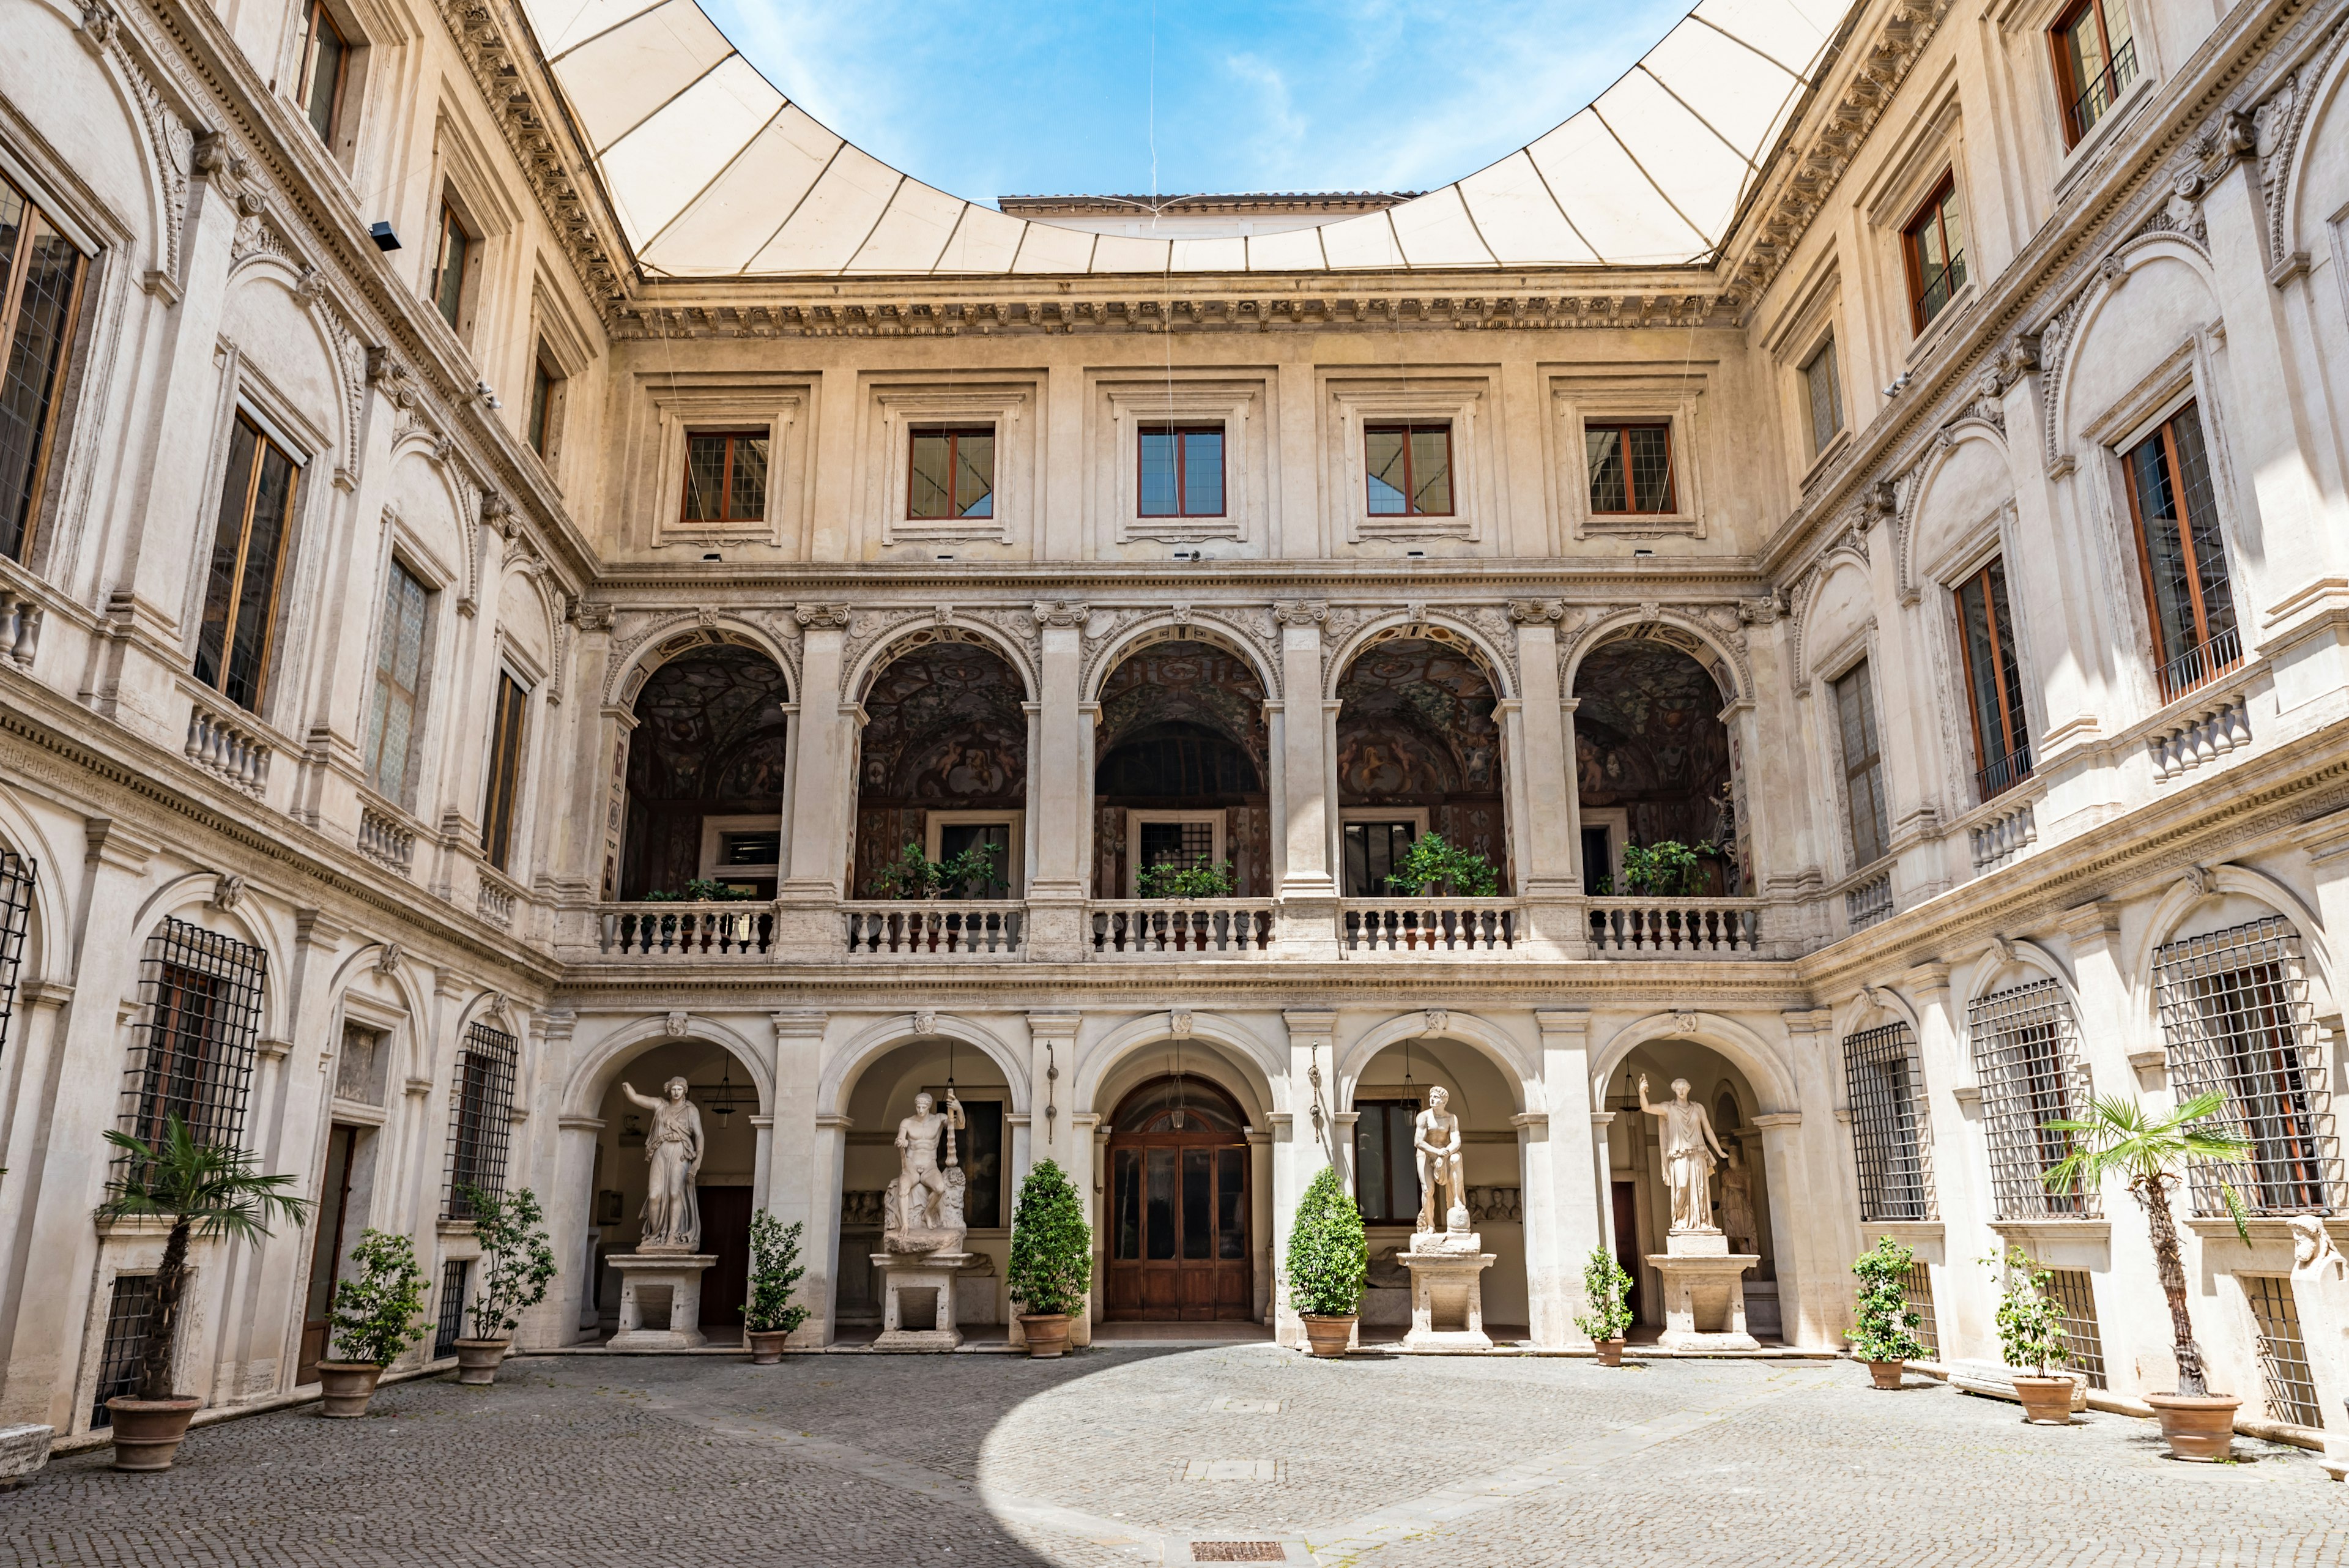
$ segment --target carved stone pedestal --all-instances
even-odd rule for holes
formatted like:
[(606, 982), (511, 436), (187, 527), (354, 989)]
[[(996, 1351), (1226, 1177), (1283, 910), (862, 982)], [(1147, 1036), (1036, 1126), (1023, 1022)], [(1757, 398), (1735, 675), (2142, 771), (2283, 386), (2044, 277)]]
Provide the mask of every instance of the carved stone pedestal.
[(1726, 1237), (1718, 1230), (1673, 1231), (1667, 1236), (1667, 1253), (1648, 1255), (1647, 1262), (1661, 1272), (1666, 1326), (1658, 1342), (1663, 1349), (1697, 1351), (1753, 1350), (1760, 1347), (1747, 1328), (1743, 1274), (1760, 1262), (1758, 1254), (1729, 1253)]
[[(708, 1341), (698, 1328), (703, 1272), (718, 1261), (715, 1254), (642, 1252), (608, 1256), (606, 1265), (619, 1272), (622, 1282), (618, 1330), (607, 1348), (617, 1350), (687, 1350), (703, 1346)], [(647, 1293), (656, 1300), (664, 1293), (667, 1303), (666, 1326), (655, 1328), (645, 1324)]]
[(959, 1346), (963, 1338), (957, 1325), (955, 1281), (974, 1255), (962, 1251), (922, 1252), (877, 1252), (870, 1255), (883, 1294), (883, 1330), (874, 1344), (879, 1351), (949, 1352)]
[(1411, 1272), (1411, 1327), (1400, 1347), (1406, 1352), (1438, 1352), (1490, 1349), (1493, 1344), (1482, 1327), (1481, 1275), (1495, 1262), (1495, 1254), (1482, 1252), (1480, 1235), (1462, 1230), (1414, 1234), (1410, 1251), (1397, 1255), (1396, 1262)]

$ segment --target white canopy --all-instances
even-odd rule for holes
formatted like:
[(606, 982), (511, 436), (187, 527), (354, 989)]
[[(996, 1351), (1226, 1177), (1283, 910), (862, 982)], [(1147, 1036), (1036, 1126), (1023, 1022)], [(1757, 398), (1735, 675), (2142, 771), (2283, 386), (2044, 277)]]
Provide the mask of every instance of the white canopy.
[(866, 276), (1333, 271), (1682, 265), (1705, 262), (1724, 238), (1741, 201), (1807, 85), (1821, 68), (1851, 0), (1704, 0), (1600, 97), (1535, 142), (1468, 177), (1392, 208), (1284, 233), (1222, 238), (1159, 239), (1099, 234), (1014, 217), (926, 186), (848, 143), (789, 101), (741, 56), (693, 0), (522, 0), (643, 267), (663, 276)]

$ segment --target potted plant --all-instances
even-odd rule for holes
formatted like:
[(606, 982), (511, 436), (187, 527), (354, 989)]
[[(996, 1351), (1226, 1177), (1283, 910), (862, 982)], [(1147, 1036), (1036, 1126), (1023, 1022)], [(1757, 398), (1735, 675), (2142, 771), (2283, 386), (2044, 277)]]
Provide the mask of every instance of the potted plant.
[(1008, 1295), (1026, 1308), (1019, 1320), (1030, 1357), (1057, 1357), (1067, 1349), (1070, 1317), (1082, 1307), (1090, 1289), (1092, 1245), (1077, 1192), (1057, 1162), (1045, 1158), (1032, 1166), (1023, 1180), (1015, 1210), (1007, 1275)]
[(1692, 893), (1699, 870), (1699, 851), (1676, 840), (1663, 840), (1651, 846), (1628, 845), (1623, 851), (1623, 871), (1628, 891), (1634, 895), (1681, 898)]
[(140, 1218), (165, 1219), (171, 1225), (154, 1285), (154, 1305), (138, 1361), (133, 1393), (108, 1399), (117, 1469), (148, 1471), (169, 1469), (202, 1399), (175, 1392), (177, 1338), (191, 1237), (223, 1237), (252, 1241), (270, 1235), (267, 1220), (279, 1216), (296, 1225), (303, 1224), (310, 1204), (284, 1190), (296, 1179), (289, 1175), (258, 1175), (250, 1154), (231, 1146), (199, 1143), (180, 1116), (172, 1116), (154, 1146), (118, 1130), (105, 1135), (124, 1158), (109, 1196), (96, 1212), (100, 1222)]
[[(2212, 1091), (2196, 1096), (2164, 1116), (2148, 1113), (2137, 1101), (2115, 1096), (2095, 1097), (2085, 1117), (2044, 1124), (2069, 1136), (2072, 1150), (2044, 1177), (2050, 1189), (2069, 1192), (2117, 1174), (2146, 1213), (2159, 1279), (2169, 1308), (2178, 1379), (2176, 1393), (2145, 1395), (2156, 1410), (2173, 1458), (2209, 1461), (2229, 1457), (2238, 1397), (2209, 1392), (2202, 1355), (2193, 1333), (2184, 1267), (2168, 1193), (2196, 1164), (2223, 1165), (2241, 1161), (2252, 1152), (2249, 1140), (2204, 1125), (2225, 1104), (2222, 1093)], [(2242, 1199), (2222, 1178), (2220, 1191), (2243, 1241), (2250, 1240)]]
[(748, 1299), (745, 1311), (745, 1334), (753, 1365), (773, 1365), (780, 1362), (787, 1337), (809, 1318), (809, 1309), (792, 1301), (793, 1291), (805, 1271), (797, 1260), (803, 1226), (798, 1221), (785, 1228), (771, 1211), (761, 1207), (751, 1221), (750, 1235), (751, 1252)]
[(523, 1313), (542, 1303), (557, 1269), (540, 1204), (529, 1188), (506, 1195), (467, 1186), (459, 1189), (472, 1218), (484, 1275), (470, 1309), (475, 1334), (455, 1342), (461, 1384), (481, 1386), (492, 1384)]
[(1855, 1261), (1851, 1270), (1860, 1282), (1855, 1302), (1855, 1326), (1849, 1337), (1853, 1355), (1868, 1363), (1875, 1387), (1895, 1391), (1901, 1386), (1905, 1362), (1924, 1356), (1924, 1347), (1913, 1333), (1922, 1316), (1909, 1306), (1904, 1282), (1915, 1259), (1912, 1250), (1884, 1235), (1872, 1248)]
[(1237, 886), (1231, 861), (1211, 863), (1203, 856), (1187, 867), (1167, 862), (1143, 867), (1136, 876), (1141, 897), (1190, 901), (1233, 897)]
[(1335, 1168), (1324, 1166), (1315, 1177), (1299, 1203), (1288, 1240), (1285, 1268), (1290, 1308), (1302, 1316), (1311, 1355), (1322, 1357), (1343, 1356), (1352, 1335), (1368, 1263), (1365, 1231), (1359, 1209), (1340, 1186)]
[[(2051, 1296), (2052, 1271), (2041, 1270), (2019, 1247), (2010, 1247), (2002, 1262), (2002, 1296), (1997, 1314), (2002, 1360), (2011, 1370), (2026, 1424), (2070, 1425), (2075, 1380), (2057, 1370), (2067, 1359), (2067, 1343), (2058, 1303)], [(1994, 1255), (1984, 1262), (2002, 1262)]]
[(1632, 1282), (1630, 1275), (1604, 1246), (1593, 1248), (1586, 1263), (1583, 1282), (1588, 1313), (1575, 1316), (1576, 1326), (1591, 1338), (1602, 1366), (1620, 1366), (1626, 1334), (1632, 1319), (1626, 1298)]
[(428, 1282), (408, 1236), (366, 1228), (349, 1254), (352, 1272), (337, 1283), (330, 1308), (332, 1344), (337, 1358), (319, 1362), (323, 1416), (352, 1419), (365, 1415), (384, 1369), (426, 1334), (422, 1315)]
[(1496, 896), (1499, 874), (1485, 856), (1451, 845), (1438, 834), (1430, 833), (1415, 840), (1387, 880), (1387, 885), (1400, 894), (1423, 898), (1440, 893), (1458, 898), (1482, 898)]

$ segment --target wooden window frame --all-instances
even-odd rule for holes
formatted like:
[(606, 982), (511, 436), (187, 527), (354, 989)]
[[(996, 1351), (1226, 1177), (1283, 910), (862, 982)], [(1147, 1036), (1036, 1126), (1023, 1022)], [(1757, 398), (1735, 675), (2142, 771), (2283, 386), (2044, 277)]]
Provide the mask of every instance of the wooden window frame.
[[(463, 337), (481, 238), (467, 223), (452, 197), (445, 192), (440, 198), (429, 275), (429, 296), (437, 313), (454, 333)], [(444, 303), (448, 268), (449, 238), (452, 231), (462, 243), (456, 265), (457, 288), (453, 306)]]
[[(1676, 470), (1677, 455), (1672, 420), (1585, 420), (1584, 430), (1586, 462), (1586, 500), (1593, 517), (1670, 517), (1680, 514)], [(1665, 504), (1658, 510), (1640, 506), (1630, 450), (1630, 434), (1634, 431), (1662, 431), (1664, 438)], [(1597, 480), (1588, 462), (1589, 435), (1612, 431), (1617, 436), (1624, 470), (1625, 507), (1601, 510), (1588, 493)]]
[[(1366, 515), (1375, 523), (1399, 518), (1458, 516), (1459, 487), (1453, 420), (1367, 421), (1363, 425)], [(1399, 433), (1402, 436), (1402, 452), (1404, 484), (1400, 488), (1406, 505), (1401, 513), (1380, 513), (1368, 511), (1371, 471), (1367, 442), (1372, 434)], [(1444, 433), (1447, 491), (1451, 504), (1442, 512), (1419, 509), (1415, 500), (1417, 492), (1412, 437), (1421, 431), (1440, 431)]]
[[(233, 417), (232, 436), (238, 423), (252, 429), (254, 443), (237, 521), (239, 534), (226, 603), (222, 612), (222, 639), (212, 686), (223, 698), (257, 714), (267, 700), (278, 628), (278, 602), (296, 533), (305, 463), (260, 421), (240, 407)], [(255, 508), (267, 455), (273, 449), (283, 456), (290, 471), (276, 556), (262, 610), (264, 618), (257, 663), (253, 674), (250, 703), (244, 703), (229, 691), (238, 629), (245, 606), (245, 568), (251, 546)], [(208, 613), (199, 613), (197, 630), (200, 649)], [(223, 490), (233, 476), (223, 474)], [(219, 551), (216, 530), (212, 553)]]
[[(2134, 55), (2135, 30), (2121, 47), (2132, 49), (2129, 82), (2121, 82), (2106, 11), (2107, 0), (2075, 0), (2058, 15), (2046, 32), (2059, 99), (2059, 116), (2067, 151), (2080, 143), (2115, 108), (2139, 74)], [(2113, 78), (2109, 101), (2091, 123), (2081, 125), (2078, 109), (2091, 84), (2076, 79), (2064, 39), (2083, 15), (2093, 15), (2103, 66), (2097, 75)]]
[[(2204, 587), (2202, 565), (2193, 541), (2195, 523), (2177, 446), (2176, 427), (2180, 417), (2193, 416), (2200, 425), (2199, 400), (2189, 400), (2161, 420), (2149, 432), (2118, 450), (2154, 653), (2157, 687), (2165, 703), (2240, 665), (2242, 659), (2240, 619), (2231, 631), (2236, 647), (2223, 661), (2214, 659), (2200, 675), (2174, 685), (2168, 673), (2176, 663), (2212, 645), (2209, 607)], [(2155, 582), (2136, 473), (2127, 455), (2154, 438), (2161, 442), (2160, 459), (2178, 508), (2178, 531), (2196, 638), (2191, 646), (2172, 654), (2166, 649), (2157, 586)], [(2222, 557), (2225, 552), (2223, 518), (2210, 518), (2212, 529), (2220, 534)], [(2205, 464), (2209, 462), (2209, 434), (2201, 431)], [(2231, 585), (2231, 566), (2226, 575)]]
[[(1359, 1094), (1354, 1103), (1356, 1135), (1348, 1140), (1353, 1146), (1349, 1151), (1355, 1160), (1354, 1185), (1357, 1193), (1362, 1192), (1361, 1166), (1362, 1152), (1361, 1132), (1362, 1113), (1371, 1106), (1409, 1107), (1413, 1120), (1425, 1106), (1426, 1086), (1381, 1084), (1376, 1092)], [(1409, 1171), (1418, 1186), (1414, 1145), (1407, 1143), (1398, 1151), (1390, 1138), (1387, 1142), (1383, 1188), (1390, 1210), (1397, 1189), (1396, 1177), (1399, 1171)], [(1408, 1214), (1373, 1215), (1364, 1211), (1361, 1217), (1365, 1226), (1416, 1226), (1417, 1208)], [(1416, 1094), (1402, 1092), (1408, 1088), (1416, 1088)]]
[(90, 271), (91, 256), (21, 183), (0, 172), (0, 185), (13, 191), (22, 203), (17, 247), (5, 275), (0, 277), (0, 377), (12, 373), (23, 310), (23, 296), (30, 277), (35, 246), (31, 242), (41, 228), (49, 231), (74, 251), (77, 258), (74, 277), (57, 328), (54, 354), (47, 371), (42, 413), (32, 438), (33, 452), (16, 518), (0, 518), (0, 535), (12, 530), (17, 535), (12, 549), (0, 550), (21, 564), (32, 556), (37, 539), (41, 505), (66, 400), (59, 395), (70, 378), (83, 294)]
[[(1963, 263), (1964, 246), (1951, 247), (1945, 206), (1956, 193), (1954, 169), (1945, 171), (1901, 228), (1900, 237), (1913, 333), (1920, 336), (1948, 309), (1964, 281)], [(1946, 279), (1952, 270), (1959, 273), (1959, 280), (1951, 284), (1940, 306), (1927, 313), (1920, 237), (1929, 225), (1939, 229), (1944, 258), (1943, 275)]]
[[(768, 498), (765, 490), (761, 491), (759, 516), (736, 516), (731, 514), (736, 443), (746, 441), (767, 441), (769, 474), (771, 480), (774, 443), (769, 429), (743, 428), (714, 430), (688, 430), (685, 434), (684, 462), (681, 479), (678, 520), (680, 526), (707, 528), (766, 523)], [(693, 488), (693, 443), (698, 440), (723, 440), (726, 443), (718, 492), (721, 511), (718, 516), (695, 518), (687, 512)]]
[(481, 839), (484, 857), (497, 870), (509, 874), (527, 732), (532, 687), (507, 667), (501, 663), (493, 709)]
[(383, 664), (383, 651), (388, 640), (396, 638), (398, 630), (387, 615), (386, 624), (379, 628), (369, 699), (369, 711), (359, 740), (367, 784), (379, 794), (407, 810), (409, 781), (407, 761), (402, 760), (398, 788), (383, 787), (381, 751), (369, 760), (367, 751), (379, 747), (381, 732), (375, 715), (380, 710), (388, 716), (389, 701), (405, 700), (409, 709), (409, 750), (411, 755), (419, 737), (431, 665), (431, 637), (434, 588), (429, 581), (396, 556), (388, 563), (385, 597), (401, 578), (421, 591), (423, 605), (417, 677), (412, 690), (401, 692), (395, 673), (388, 676)]
[[(913, 426), (907, 429), (907, 461), (905, 521), (911, 523), (960, 523), (993, 520), (996, 514), (996, 503), (999, 489), (995, 460), (999, 431), (993, 423), (981, 425)], [(983, 514), (963, 513), (955, 509), (953, 479), (956, 472), (961, 440), (982, 436), (991, 443), (988, 482), (988, 512)], [(913, 456), (916, 446), (922, 439), (942, 437), (947, 440), (947, 510), (936, 514), (923, 514), (915, 511), (914, 488), (918, 472)]]
[[(2005, 582), (2002, 556), (1995, 556), (1951, 586), (1951, 606), (1957, 620), (1960, 659), (1977, 764), (1976, 776), (1982, 800), (1987, 801), (2031, 777), (2033, 764), (2026, 713), (2015, 711), (2003, 677), (2005, 661), (2011, 659), (2019, 674), (2022, 661), (2008, 628), (2002, 623), (1992, 585), (1992, 572), (1998, 572), (2002, 589)], [(1982, 596), (1992, 664), (1998, 676), (1996, 698), (2004, 750), (1996, 756), (1990, 754), (1982, 725), (1982, 711), (1963, 598), (1967, 587), (1979, 584)], [(2006, 766), (2020, 758), (2020, 766)]]
[[(296, 99), (304, 117), (330, 151), (334, 149), (347, 104), (349, 69), (355, 48), (350, 36), (335, 18), (324, 0), (307, 0)], [(318, 30), (321, 26), (332, 33), (341, 51), (336, 62), (336, 78), (329, 102), (326, 125), (320, 127), (313, 115), (312, 104), (318, 52)]]
[[(1224, 425), (1184, 425), (1161, 422), (1136, 425), (1136, 517), (1147, 524), (1170, 519), (1220, 518), (1228, 515), (1228, 439)], [(1212, 512), (1190, 510), (1187, 493), (1187, 466), (1184, 454), (1187, 437), (1211, 434), (1218, 440), (1219, 507)], [(1143, 487), (1144, 483), (1143, 442), (1152, 435), (1172, 436), (1175, 509), (1168, 513), (1151, 513), (1143, 510)]]

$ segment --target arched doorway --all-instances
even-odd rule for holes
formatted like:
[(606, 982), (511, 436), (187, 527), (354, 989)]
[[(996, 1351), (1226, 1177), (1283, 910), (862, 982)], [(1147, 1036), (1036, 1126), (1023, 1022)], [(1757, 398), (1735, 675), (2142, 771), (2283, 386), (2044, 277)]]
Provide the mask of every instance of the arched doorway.
[(1500, 893), (1509, 888), (1503, 799), (1503, 761), (1495, 691), (1477, 655), (1437, 628), (1420, 628), (1428, 635), (1396, 637), (1370, 645), (1355, 657), (1339, 683), (1336, 735), (1342, 894), (1350, 898), (1388, 897), (1399, 892), (1387, 879), (1415, 841), (1435, 833), (1452, 846), (1482, 856), (1498, 875)]
[(1021, 897), (1026, 885), (1027, 691), (1019, 676), (1001, 655), (979, 642), (944, 636), (897, 653), (872, 678), (862, 701), (865, 721), (860, 738), (855, 845), (851, 898), (891, 897), (882, 872), (912, 845), (930, 862), (946, 862), (976, 848), (993, 853), (994, 877), (946, 890), (947, 898), (996, 898)]
[(1095, 738), (1095, 897), (1115, 899), (1146, 895), (1145, 874), (1155, 867), (1228, 866), (1236, 897), (1268, 898), (1271, 888), (1268, 732), (1264, 714), (1266, 691), (1252, 663), (1236, 652), (1205, 639), (1185, 639), (1147, 644), (1127, 654), (1102, 684)]
[(771, 899), (779, 874), (789, 696), (782, 670), (764, 654), (743, 646), (719, 644), (694, 649), (668, 661), (648, 676), (633, 701), (637, 726), (628, 743), (626, 819), (616, 897), (633, 901), (650, 895), (688, 896), (692, 883), (719, 884), (733, 896)]
[(1107, 1147), (1111, 1204), (1106, 1252), (1105, 1315), (1112, 1321), (1251, 1321), (1254, 1315), (1249, 1155), (1244, 1119), (1236, 1103), (1209, 1079), (1178, 1073), (1155, 1079), (1130, 1091), (1116, 1110)]
[(1676, 889), (1626, 886), (1624, 849), (1675, 842), (1698, 853), (1694, 895), (1738, 896), (1752, 884), (1749, 846), (1744, 841), (1733, 784), (1734, 765), (1731, 737), (1719, 714), (1726, 701), (1721, 678), (1676, 644), (1648, 636), (1631, 636), (1594, 649), (1578, 669), (1574, 684), (1576, 760), (1585, 885), (1594, 896), (1666, 893)]

